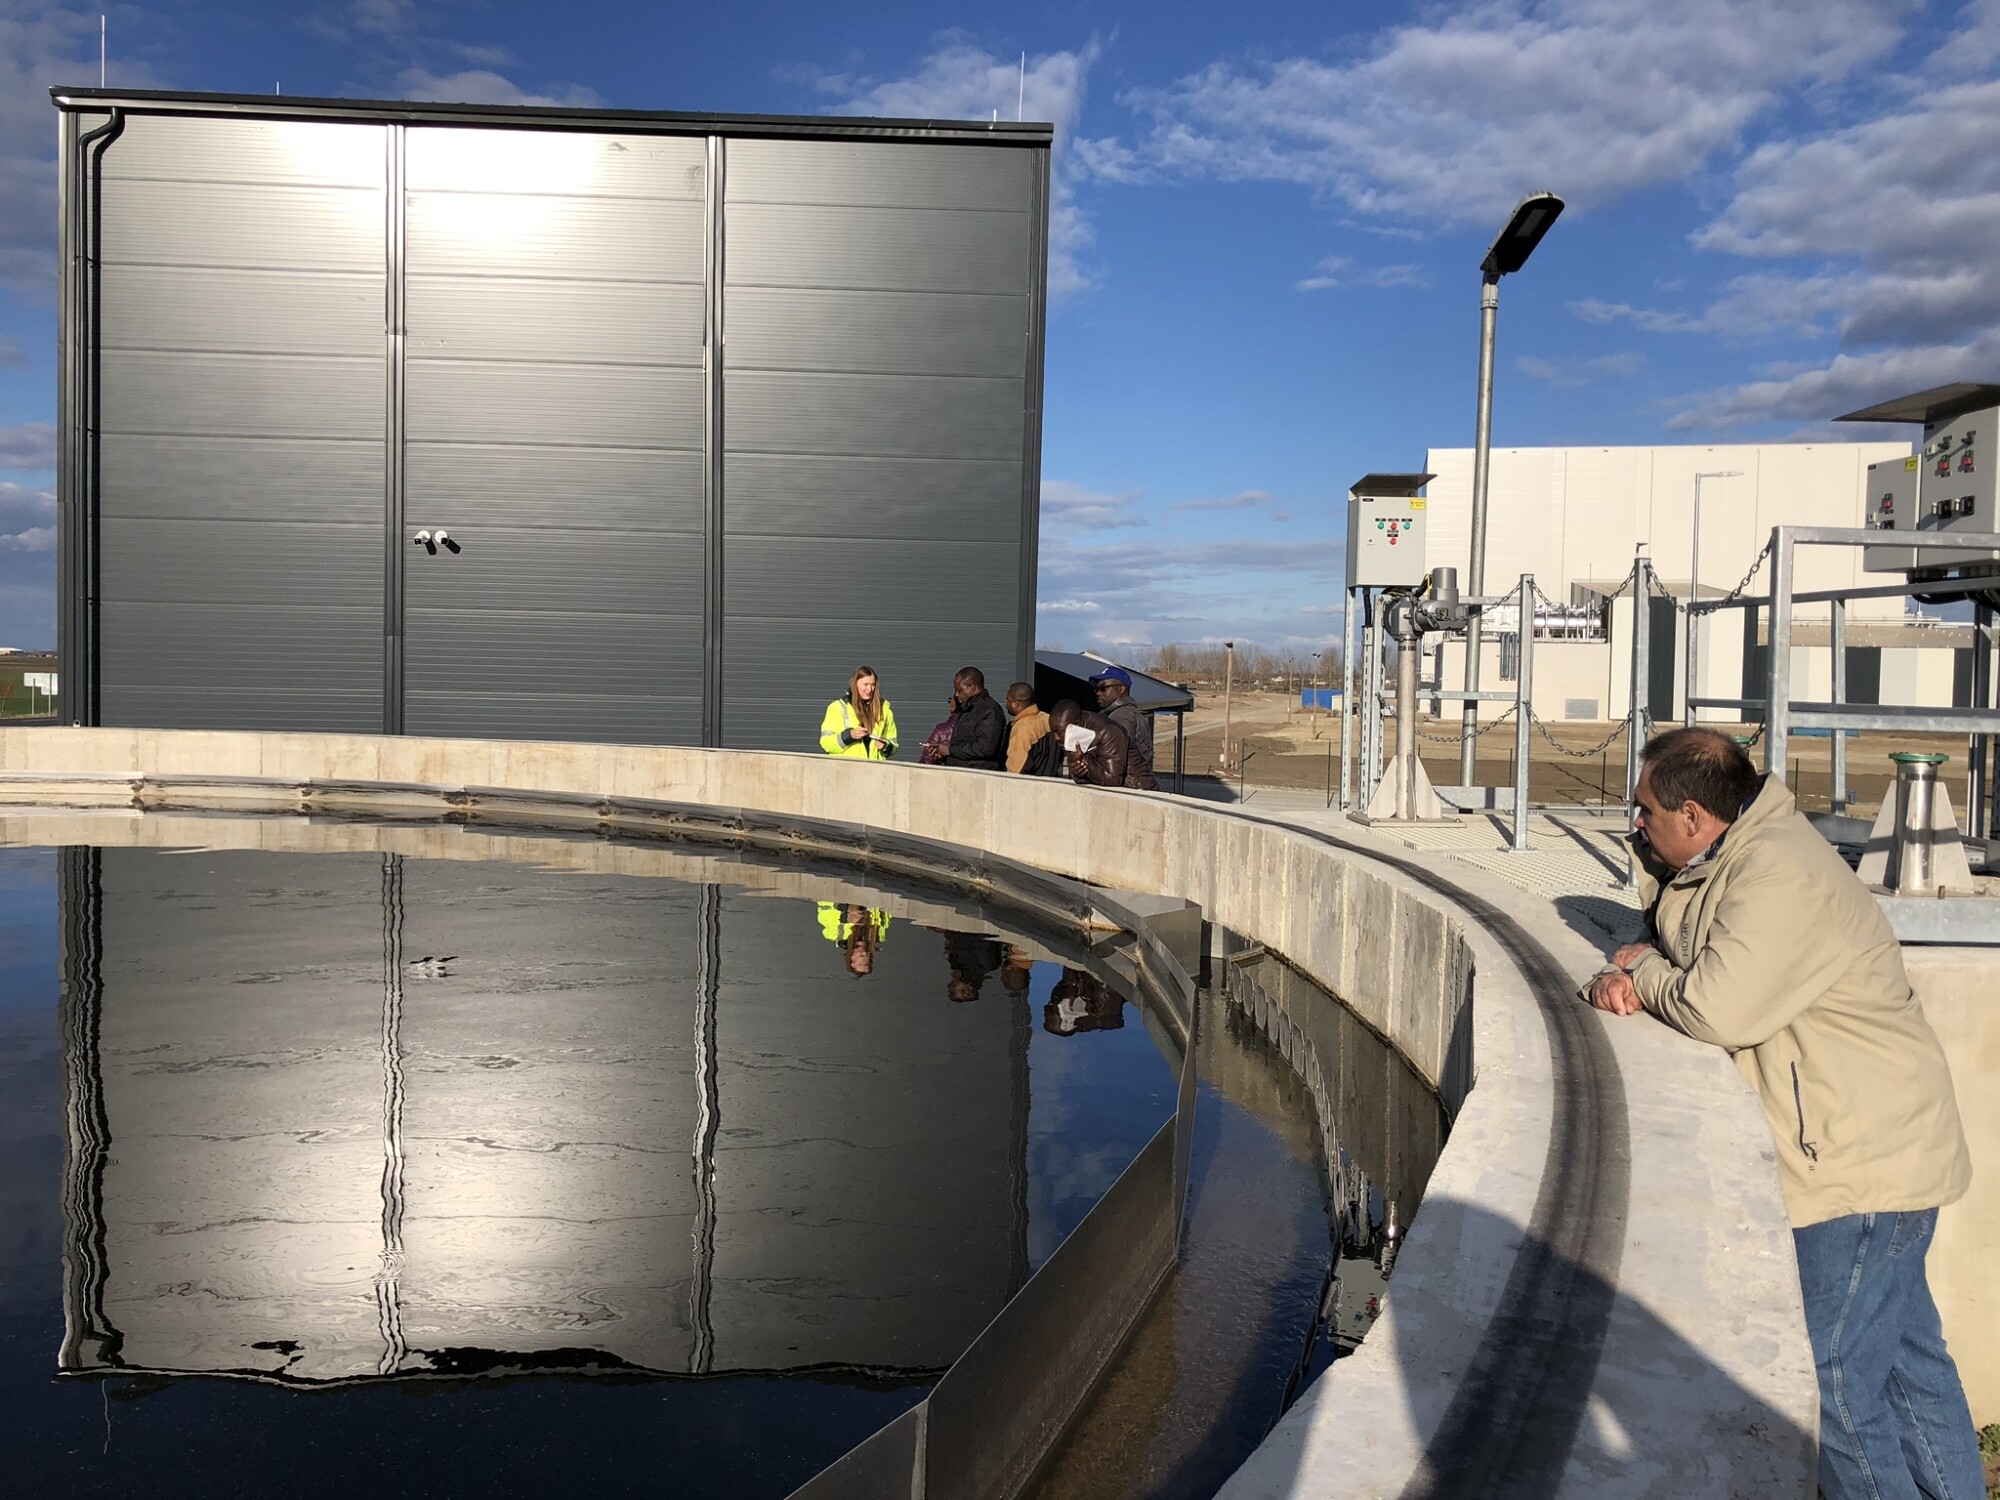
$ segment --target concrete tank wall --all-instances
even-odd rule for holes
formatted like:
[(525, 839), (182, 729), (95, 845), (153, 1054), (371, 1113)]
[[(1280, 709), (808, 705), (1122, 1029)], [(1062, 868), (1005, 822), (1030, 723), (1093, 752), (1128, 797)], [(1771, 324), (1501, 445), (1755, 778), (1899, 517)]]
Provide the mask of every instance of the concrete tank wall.
[[(1551, 910), (1468, 868), (1443, 895), (1359, 833), (1345, 843), (1166, 796), (1094, 791), (1000, 775), (791, 755), (601, 746), (291, 735), (51, 729), (0, 731), (0, 798), (72, 804), (207, 800), (243, 806), (381, 809), (387, 796), (416, 814), (476, 813), (484, 788), (658, 801), (863, 824), (988, 852), (1085, 881), (1195, 900), (1212, 919), (1277, 952), (1342, 998), (1440, 1091), (1457, 1118), (1399, 1259), (1388, 1310), (1363, 1347), (1312, 1386), (1228, 1488), (1230, 1496), (1393, 1494), (1465, 1443), (1462, 1393), (1482, 1382), (1505, 1395), (1517, 1360), (1537, 1360), (1528, 1459), (1546, 1479), (1538, 1494), (1805, 1494), (1810, 1483), (1818, 1397), (1763, 1113), (1721, 1054), (1656, 1027), (1606, 1025), (1565, 990), (1594, 963), (1593, 946), (1551, 919)], [(270, 778), (269, 784), (140, 785), (139, 777)], [(566, 809), (586, 821), (620, 814), (610, 800)]]

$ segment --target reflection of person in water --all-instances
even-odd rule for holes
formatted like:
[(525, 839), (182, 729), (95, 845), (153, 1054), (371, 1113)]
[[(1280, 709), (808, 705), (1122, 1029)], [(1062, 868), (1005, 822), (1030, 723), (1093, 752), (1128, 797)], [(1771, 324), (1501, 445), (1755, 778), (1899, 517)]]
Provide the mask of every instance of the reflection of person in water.
[(998, 974), (1003, 988), (1011, 995), (1025, 995), (1029, 990), (1032, 978), (1033, 958), (1018, 946), (1010, 944), (1005, 947), (1003, 965)]
[(875, 951), (885, 939), (891, 920), (887, 912), (856, 904), (841, 905), (831, 902), (818, 902), (817, 909), (820, 928), (825, 939), (845, 948), (847, 971), (859, 978), (872, 972)]
[(1003, 965), (1002, 947), (996, 940), (979, 934), (946, 932), (944, 936), (945, 954), (951, 971), (947, 986), (947, 996), (954, 1004), (976, 1000), (986, 979)]
[(1123, 1027), (1123, 998), (1093, 975), (1081, 970), (1065, 969), (1063, 977), (1053, 989), (1044, 1009), (1044, 1030), (1059, 1036), (1071, 1036), (1081, 1032), (1119, 1029)]

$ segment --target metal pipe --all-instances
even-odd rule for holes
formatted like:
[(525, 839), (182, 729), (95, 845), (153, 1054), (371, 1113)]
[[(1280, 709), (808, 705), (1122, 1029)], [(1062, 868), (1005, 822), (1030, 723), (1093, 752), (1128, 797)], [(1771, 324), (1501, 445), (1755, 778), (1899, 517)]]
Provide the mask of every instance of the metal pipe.
[(1941, 754), (1897, 753), (1889, 757), (1896, 764), (1895, 815), (1885, 874), (1885, 887), (1894, 892), (1924, 893), (1932, 888), (1934, 871), (1932, 821), (1938, 768), (1947, 758)]
[(62, 663), (62, 670), (80, 680), (65, 689), (65, 696), (76, 695), (80, 717), (73, 716), (71, 722), (94, 726), (101, 723), (101, 629), (100, 608), (102, 481), (101, 447), (102, 345), (102, 155), (125, 130), (126, 113), (114, 106), (106, 123), (82, 136), (78, 144), (85, 154), (89, 205), (86, 244), (87, 318), (82, 321), (81, 334), (84, 363), (85, 483), (78, 569), (84, 588), (81, 639), (83, 661)]
[[(1964, 830), (1969, 839), (1985, 836), (1985, 806), (1987, 798), (1989, 749), (1993, 738), (1985, 733), (1975, 733), (1971, 738)], [(1974, 635), (1971, 681), (1971, 707), (1981, 709), (1991, 706), (1993, 679), (1992, 645), (1994, 612), (1988, 605), (1976, 603), (1974, 609)]]
[(1649, 720), (1650, 670), (1650, 597), (1652, 570), (1644, 543), (1636, 548), (1633, 578), (1631, 678), (1628, 714), (1626, 799), (1629, 804), (1635, 796)]
[[(1831, 683), (1832, 701), (1837, 707), (1844, 705), (1846, 698), (1846, 608), (1844, 600), (1831, 601), (1830, 642), (1832, 679)], [(1835, 814), (1844, 814), (1849, 802), (1846, 771), (1846, 729), (1834, 728), (1831, 734), (1830, 809)]]
[(1418, 666), (1420, 655), (1420, 637), (1414, 625), (1414, 601), (1406, 596), (1397, 606), (1395, 631), (1397, 647), (1397, 688), (1396, 763), (1400, 768), (1396, 793), (1396, 818), (1409, 821), (1416, 816), (1418, 776), (1416, 728)]
[(1528, 851), (1529, 846), (1527, 829), (1530, 771), (1530, 735), (1532, 726), (1533, 622), (1534, 581), (1531, 573), (1520, 577), (1520, 611), (1517, 630), (1518, 648), (1514, 783), (1514, 813), (1511, 848), (1518, 852)]
[[(1483, 274), (1480, 303), (1480, 338), (1468, 587), (1471, 595), (1483, 595), (1490, 450), (1492, 383), (1496, 331), (1499, 273), (1489, 270)], [(1478, 713), (1476, 702), (1468, 700), (1462, 714), (1459, 777), (1460, 785), (1473, 785)], [(1467, 632), (1464, 685), (1469, 692), (1479, 689), (1482, 622), (1479, 613), (1471, 616)]]
[(1343, 612), (1343, 651), (1342, 668), (1343, 694), (1340, 732), (1341, 748), (1339, 807), (1344, 814), (1352, 809), (1352, 782), (1353, 714), (1356, 700), (1355, 677), (1357, 666), (1355, 605), (1357, 592), (1349, 588), (1345, 593)]
[(1225, 685), (1225, 723), (1221, 757), (1225, 775), (1228, 769), (1233, 707), (1233, 678), (1234, 640), (1225, 642), (1226, 652)]
[(1778, 526), (1773, 531), (1769, 601), (1771, 611), (1767, 673), (1765, 747), (1765, 771), (1786, 781), (1788, 760), (1788, 720), (1791, 692), (1790, 654), (1792, 615), (1791, 591), (1794, 573), (1794, 545), (1793, 528)]

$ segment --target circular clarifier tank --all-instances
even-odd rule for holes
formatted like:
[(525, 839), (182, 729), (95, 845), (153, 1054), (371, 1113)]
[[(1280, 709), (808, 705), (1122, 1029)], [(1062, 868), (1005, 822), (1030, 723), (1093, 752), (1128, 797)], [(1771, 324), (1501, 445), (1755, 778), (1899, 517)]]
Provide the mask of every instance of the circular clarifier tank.
[[(782, 1497), (921, 1401), (1067, 1239), (1177, 1110), (1183, 1037), (1130, 983), (1113, 941), (1021, 918), (1018, 908), (805, 861), (453, 831), (444, 842), (353, 825), (192, 818), (109, 819), (91, 845), (0, 850), (1, 1171), (16, 1233), (4, 1242), (0, 1391), (17, 1422), (9, 1479), (29, 1493), (230, 1493), (282, 1480), (292, 1493), (528, 1494), (663, 1488), (673, 1493)], [(1045, 1494), (1209, 1494), (1320, 1365), (1359, 1341), (1442, 1132), (1435, 1103), (1397, 1106), (1420, 1125), (1364, 1168), (1324, 1106), (1333, 1093), (1288, 1016), (1331, 1001), (1273, 961), (1247, 953), (1207, 976), (1182, 1260), (1039, 1480)]]

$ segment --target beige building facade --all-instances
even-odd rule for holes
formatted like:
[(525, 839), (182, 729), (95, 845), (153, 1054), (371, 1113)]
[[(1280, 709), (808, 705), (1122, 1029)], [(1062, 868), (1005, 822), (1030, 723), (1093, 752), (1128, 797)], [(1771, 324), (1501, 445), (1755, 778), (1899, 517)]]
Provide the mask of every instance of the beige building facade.
[[(1860, 527), (1869, 465), (1910, 455), (1909, 442), (1494, 449), (1491, 460), (1485, 585), (1492, 594), (1512, 589), (1529, 572), (1543, 596), (1571, 613), (1542, 612), (1532, 655), (1535, 711), (1544, 721), (1609, 721), (1630, 712), (1633, 603), (1625, 584), (1639, 547), (1645, 547), (1661, 589), (1684, 605), (1698, 570), (1699, 597), (1714, 599), (1738, 588), (1778, 524)], [(1858, 599), (1848, 605), (1849, 695), (1852, 700), (1948, 707), (1963, 684), (1970, 629), (1908, 618), (1903, 598)], [(1461, 588), (1469, 588), (1473, 449), (1429, 449), (1427, 562), (1459, 569)], [(1745, 613), (1731, 610), (1701, 617), (1696, 651), (1699, 696), (1743, 695)], [(1793, 697), (1820, 701), (1831, 697), (1832, 658), (1826, 605), (1806, 605), (1797, 613), (1791, 658)], [(1652, 616), (1652, 651), (1658, 660), (1653, 712), (1678, 717), (1684, 706), (1686, 615), (1660, 604)], [(1797, 554), (1797, 591), (1861, 588), (1895, 582), (1897, 576), (1865, 573), (1859, 548), (1800, 548)], [(1491, 612), (1482, 657), (1482, 688), (1503, 688), (1511, 682), (1516, 610)], [(1445, 687), (1462, 682), (1463, 645), (1433, 641), (1430, 672), (1441, 659)], [(1713, 475), (1702, 482), (1699, 552), (1694, 551), (1695, 486), (1698, 474)], [(1747, 592), (1762, 598), (1768, 591), (1768, 572), (1760, 567)], [(1508, 705), (1488, 702), (1481, 716), (1498, 717)], [(1733, 721), (1735, 711), (1714, 710), (1702, 717)]]

